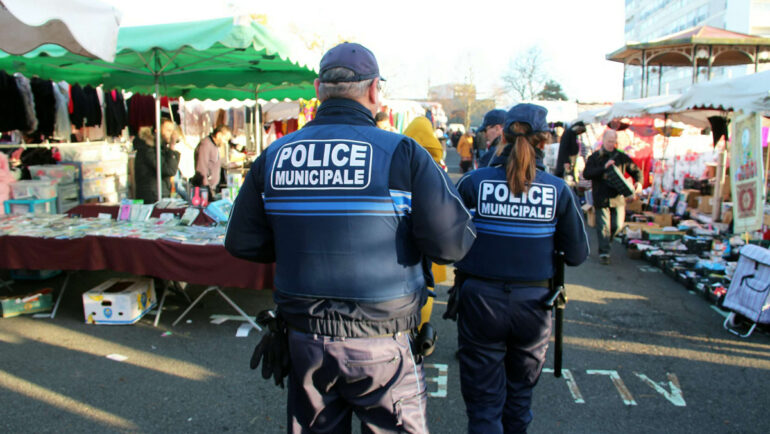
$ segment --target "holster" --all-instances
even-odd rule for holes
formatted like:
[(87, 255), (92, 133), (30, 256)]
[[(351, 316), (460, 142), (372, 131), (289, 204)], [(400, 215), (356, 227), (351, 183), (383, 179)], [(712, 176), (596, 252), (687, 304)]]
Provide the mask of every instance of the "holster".
[(455, 321), (457, 321), (459, 306), (460, 289), (469, 275), (457, 269), (454, 270), (455, 277), (453, 286), (448, 290), (449, 298), (447, 304), (447, 309), (442, 316), (443, 319), (449, 319)]
[(286, 324), (277, 312), (273, 310), (264, 310), (259, 313), (257, 317), (257, 322), (262, 326), (266, 328), (266, 332), (255, 348), (250, 361), (250, 368), (255, 369), (262, 363), (262, 378), (267, 379), (273, 377), (276, 385), (284, 388), (284, 379), (289, 373), (291, 368), (288, 340), (288, 329)]
[(437, 333), (433, 327), (429, 322), (425, 322), (418, 332), (413, 334), (412, 345), (412, 352), (420, 359), (430, 356), (434, 352), (437, 339)]

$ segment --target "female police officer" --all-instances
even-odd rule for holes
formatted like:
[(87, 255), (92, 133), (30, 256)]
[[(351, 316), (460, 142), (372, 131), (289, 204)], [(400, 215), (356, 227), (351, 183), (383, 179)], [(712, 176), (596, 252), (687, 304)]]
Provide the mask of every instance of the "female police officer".
[(553, 255), (555, 251), (565, 251), (565, 263), (574, 266), (581, 264), (588, 254), (588, 243), (581, 216), (571, 191), (562, 180), (543, 171), (542, 148), (550, 138), (546, 122), (547, 109), (533, 104), (517, 104), (506, 114), (504, 129), (505, 144), (490, 166), (471, 172), (459, 180), (457, 187), (465, 204), (473, 213), (478, 236), (470, 251), (456, 266), (458, 277), (466, 279), (459, 290), (458, 331), (461, 388), (469, 419), (468, 431), (481, 433), (524, 432), (532, 418), (530, 407), (532, 392), (541, 372), (551, 331), (551, 313), (543, 303), (549, 296), (548, 280), (554, 275)]

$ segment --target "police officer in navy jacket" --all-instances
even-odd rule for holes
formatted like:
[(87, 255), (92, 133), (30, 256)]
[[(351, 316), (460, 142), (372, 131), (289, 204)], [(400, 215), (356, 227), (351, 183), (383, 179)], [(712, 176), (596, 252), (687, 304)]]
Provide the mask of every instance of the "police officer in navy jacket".
[(454, 186), (426, 150), (408, 137), (376, 128), (373, 116), (379, 107), (380, 74), (374, 54), (360, 44), (344, 43), (329, 50), (321, 60), (319, 78), (314, 82), (321, 105), (316, 118), (298, 131), (274, 142), (255, 162), (234, 204), (224, 245), (233, 256), (254, 261), (276, 263), (274, 300), (289, 329), (288, 342), (291, 358), (288, 411), (290, 432), (349, 432), (353, 411), (363, 423), (362, 431), (426, 432), (426, 389), (422, 364), (412, 351), (408, 332), (420, 324), (420, 309), (427, 297), (423, 263), (452, 263), (464, 257), (475, 239), (475, 227)]
[(551, 312), (543, 303), (549, 296), (548, 280), (554, 275), (553, 251), (565, 251), (565, 263), (574, 266), (581, 264), (588, 256), (588, 242), (581, 215), (572, 192), (562, 180), (545, 172), (542, 163), (542, 148), (550, 139), (545, 107), (520, 103), (507, 112), (505, 120), (503, 152), (493, 160), (491, 166), (473, 171), (459, 180), (457, 187), (465, 204), (471, 209), (478, 236), (469, 253), (455, 265), (460, 278), (466, 278), (459, 291), (458, 332), (461, 388), (468, 416), (468, 431), (488, 434), (525, 432), (532, 417), (530, 409), (532, 390), (541, 373), (551, 332)]

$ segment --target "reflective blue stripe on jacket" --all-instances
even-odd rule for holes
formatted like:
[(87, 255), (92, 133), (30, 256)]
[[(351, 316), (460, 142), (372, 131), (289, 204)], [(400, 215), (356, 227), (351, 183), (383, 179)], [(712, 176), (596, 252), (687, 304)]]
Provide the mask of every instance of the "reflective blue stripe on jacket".
[(568, 265), (580, 265), (588, 256), (588, 242), (581, 214), (572, 192), (562, 180), (543, 171), (540, 160), (534, 181), (526, 193), (512, 196), (507, 185), (504, 163), (510, 150), (509, 148), (494, 159), (492, 166), (472, 171), (459, 180), (457, 186), (465, 205), (471, 209), (478, 236), (469, 253), (454, 266), (467, 273), (484, 278), (506, 281), (536, 281), (550, 279), (553, 275), (553, 251), (558, 250), (566, 252), (565, 261)]
[[(314, 300), (329, 299), (376, 305), (401, 298), (419, 301), (425, 297), (408, 297), (425, 289), (422, 264), (425, 257), (440, 263), (453, 262), (464, 256), (476, 237), (470, 215), (448, 177), (434, 162), (427, 151), (410, 138), (376, 128), (371, 114), (361, 105), (351, 100), (333, 99), (322, 103), (316, 118), (300, 130), (275, 141), (255, 162), (236, 200), (230, 217), (225, 246), (234, 256), (261, 262), (276, 262), (276, 301), (298, 299)], [(340, 313), (328, 307), (322, 312), (306, 312), (310, 316), (331, 321), (350, 312)], [(409, 305), (399, 310), (413, 315), (420, 305)], [(399, 314), (379, 311), (380, 319), (386, 320)], [(327, 324), (318, 326), (327, 330), (337, 326)]]

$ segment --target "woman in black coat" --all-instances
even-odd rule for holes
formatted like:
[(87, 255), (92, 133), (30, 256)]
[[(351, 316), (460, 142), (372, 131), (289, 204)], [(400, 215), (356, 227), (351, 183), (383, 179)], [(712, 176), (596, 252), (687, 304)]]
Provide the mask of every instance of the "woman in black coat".
[[(134, 165), (135, 193), (135, 198), (143, 200), (145, 204), (150, 204), (158, 201), (157, 190), (157, 164), (155, 144), (155, 139), (149, 127), (142, 127), (132, 143), (136, 152)], [(171, 177), (177, 173), (180, 156), (179, 152), (172, 150), (167, 144), (163, 144), (161, 150), (161, 175), (162, 197), (169, 197), (171, 192)]]

